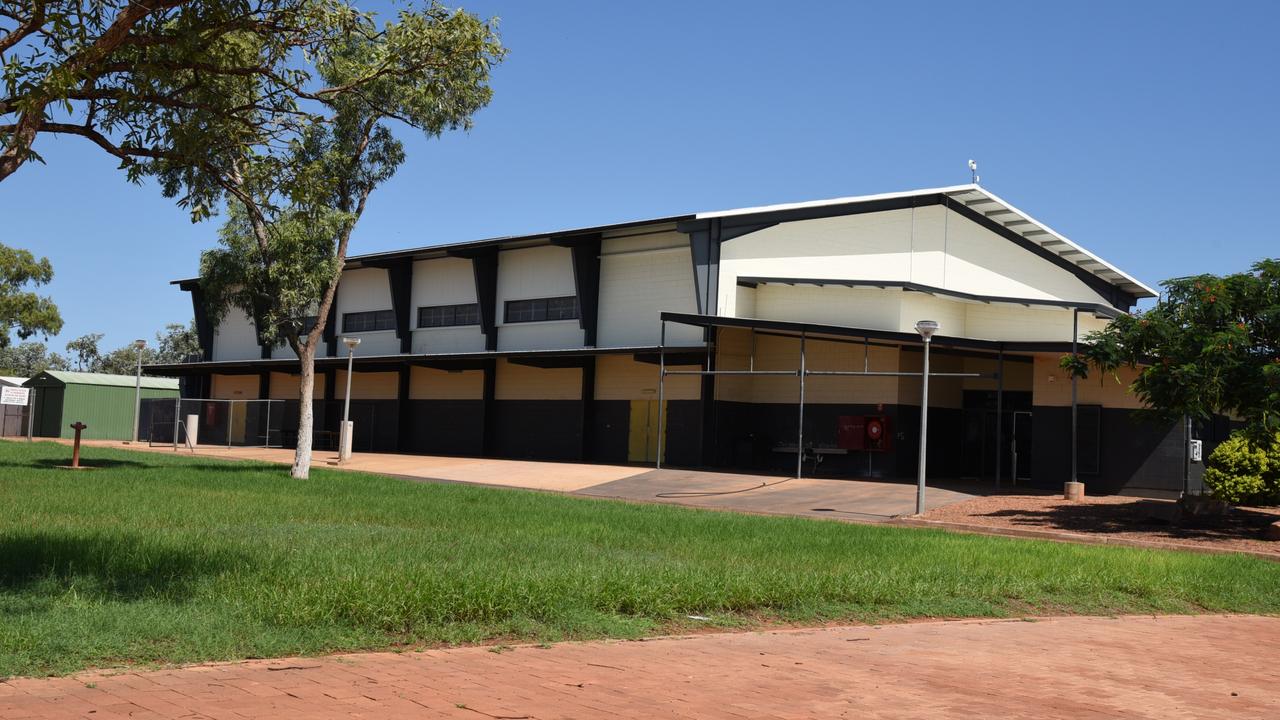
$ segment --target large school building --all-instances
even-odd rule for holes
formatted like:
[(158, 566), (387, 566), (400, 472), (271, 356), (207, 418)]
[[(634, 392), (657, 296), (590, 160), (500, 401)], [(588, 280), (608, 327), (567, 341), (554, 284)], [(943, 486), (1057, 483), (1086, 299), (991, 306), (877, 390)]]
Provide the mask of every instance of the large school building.
[[(915, 324), (927, 319), (941, 324), (932, 346), (929, 405), (928, 466), (931, 477), (972, 477), (1057, 487), (1070, 478), (1074, 414), (1076, 470), (1091, 492), (1180, 491), (1184, 482), (1184, 428), (1145, 421), (1126, 378), (1094, 377), (1074, 385), (1058, 362), (1077, 339), (1156, 294), (1152, 289), (976, 184), (935, 189), (674, 216), (618, 224), (356, 256), (347, 261), (317, 364), (317, 441), (323, 445), (336, 428), (347, 383), (345, 337), (359, 337), (350, 384), (355, 448), (375, 451), (613, 462), (662, 462), (673, 466), (792, 471), (802, 450), (808, 472), (837, 477), (912, 477), (917, 469), (923, 349)], [(150, 372), (181, 375), (189, 397), (282, 400), (274, 414), (279, 443), (296, 442), (298, 361), (287, 347), (262, 342), (251, 318), (234, 313), (214, 328), (208, 320), (197, 279), (175, 281), (193, 300), (203, 356), (188, 363), (149, 367)]]

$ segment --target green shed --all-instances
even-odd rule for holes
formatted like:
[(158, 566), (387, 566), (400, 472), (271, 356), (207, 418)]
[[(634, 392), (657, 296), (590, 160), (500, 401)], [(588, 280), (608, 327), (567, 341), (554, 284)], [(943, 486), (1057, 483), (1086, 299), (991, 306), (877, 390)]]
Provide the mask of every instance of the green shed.
[[(71, 438), (74, 434), (70, 424), (81, 422), (87, 426), (81, 437), (90, 439), (128, 440), (132, 438), (134, 422), (135, 377), (97, 373), (58, 371), (44, 371), (27, 380), (23, 385), (35, 391), (34, 436)], [(174, 378), (141, 377), (141, 398), (146, 399), (178, 398), (180, 381)]]

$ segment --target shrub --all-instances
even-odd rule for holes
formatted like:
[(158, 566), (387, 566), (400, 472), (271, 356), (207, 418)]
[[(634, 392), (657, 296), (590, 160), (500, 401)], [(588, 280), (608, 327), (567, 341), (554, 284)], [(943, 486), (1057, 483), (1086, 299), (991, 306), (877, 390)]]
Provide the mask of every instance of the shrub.
[(1217, 447), (1209, 456), (1204, 474), (1204, 483), (1215, 497), (1229, 502), (1250, 505), (1280, 505), (1280, 435), (1267, 447), (1258, 445), (1250, 446), (1241, 433), (1233, 433), (1228, 439)]

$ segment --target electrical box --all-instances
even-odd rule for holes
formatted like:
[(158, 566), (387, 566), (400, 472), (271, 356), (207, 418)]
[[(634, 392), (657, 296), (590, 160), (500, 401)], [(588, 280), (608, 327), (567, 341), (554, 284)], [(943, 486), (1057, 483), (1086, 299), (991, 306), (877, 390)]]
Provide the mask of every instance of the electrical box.
[(1189, 440), (1189, 457), (1191, 462), (1198, 463), (1202, 462), (1202, 440), (1196, 439)]

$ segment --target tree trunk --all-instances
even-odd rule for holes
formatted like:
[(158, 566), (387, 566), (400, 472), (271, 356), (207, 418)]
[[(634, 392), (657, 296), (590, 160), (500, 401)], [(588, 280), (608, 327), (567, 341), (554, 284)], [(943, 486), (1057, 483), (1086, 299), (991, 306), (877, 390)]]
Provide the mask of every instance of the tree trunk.
[(314, 350), (311, 344), (306, 344), (300, 349), (299, 356), (301, 368), (299, 422), (295, 458), (291, 470), (291, 477), (297, 479), (308, 479), (312, 456), (313, 424), (314, 417), (312, 400), (315, 380), (314, 363)]

